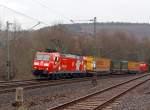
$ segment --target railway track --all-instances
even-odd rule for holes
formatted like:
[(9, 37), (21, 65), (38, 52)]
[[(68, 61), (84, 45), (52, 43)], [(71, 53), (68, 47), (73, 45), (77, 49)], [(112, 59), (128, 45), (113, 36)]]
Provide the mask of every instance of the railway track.
[[(11, 92), (15, 91), (16, 87), (23, 87), (25, 89), (29, 89), (41, 87), (52, 86), (64, 84), (70, 83), (81, 82), (91, 80), (91, 77), (85, 77), (83, 78), (77, 78), (67, 79), (51, 80), (37, 80), (35, 79), (25, 80), (9, 81), (1, 81), (0, 84), (0, 94), (7, 92)], [(112, 78), (112, 77), (116, 78), (116, 75), (100, 75), (102, 76), (98, 76), (98, 79)], [(130, 75), (117, 75), (117, 77), (127, 77)]]
[(14, 81), (0, 83), (0, 94), (9, 92), (13, 92), (15, 91), (17, 87), (23, 87), (25, 90), (30, 89), (38, 88), (42, 87), (53, 86), (64, 84), (68, 84), (73, 83), (87, 81), (92, 79), (88, 77), (84, 77), (86, 78), (76, 78), (68, 79), (54, 80), (50, 80), (42, 81), (32, 80)]
[(34, 79), (30, 79), (28, 80), (18, 80), (6, 81), (0, 81), (0, 84), (5, 83), (9, 83), (16, 82), (29, 81), (36, 80)]
[(78, 98), (80, 99), (76, 99), (66, 103), (52, 108), (48, 108), (47, 110), (101, 110), (105, 108), (110, 104), (112, 103), (117, 99), (125, 94), (131, 90), (144, 83), (150, 80), (150, 75), (148, 74), (138, 77), (135, 78), (125, 82), (123, 82), (119, 84), (113, 86), (96, 92), (85, 96), (83, 97)]

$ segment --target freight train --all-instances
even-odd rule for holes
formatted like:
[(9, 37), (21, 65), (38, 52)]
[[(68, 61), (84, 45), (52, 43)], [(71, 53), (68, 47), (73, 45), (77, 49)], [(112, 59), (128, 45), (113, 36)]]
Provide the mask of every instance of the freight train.
[(36, 53), (33, 62), (32, 72), (34, 76), (41, 77), (58, 78), (63, 77), (67, 78), (66, 77), (70, 78), (73, 77), (78, 77), (91, 76), (95, 74), (100, 75), (98, 74), (110, 73), (108, 74), (129, 73), (142, 73), (147, 72), (148, 68), (148, 64), (144, 63), (145, 62), (129, 61), (124, 61), (112, 60), (108, 58), (104, 58), (91, 56), (82, 56), (70, 54), (63, 54), (54, 50), (52, 50), (48, 49), (48, 50), (42, 52), (40, 51)]

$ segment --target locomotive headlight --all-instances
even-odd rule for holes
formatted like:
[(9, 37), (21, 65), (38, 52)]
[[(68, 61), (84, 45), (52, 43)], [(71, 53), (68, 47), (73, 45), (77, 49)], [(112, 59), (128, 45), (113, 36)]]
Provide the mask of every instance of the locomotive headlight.
[(39, 65), (39, 62), (34, 62), (34, 65), (37, 65), (35, 66)]
[(44, 63), (44, 66), (49, 66), (49, 63)]
[(37, 67), (32, 67), (35, 69), (37, 69)]

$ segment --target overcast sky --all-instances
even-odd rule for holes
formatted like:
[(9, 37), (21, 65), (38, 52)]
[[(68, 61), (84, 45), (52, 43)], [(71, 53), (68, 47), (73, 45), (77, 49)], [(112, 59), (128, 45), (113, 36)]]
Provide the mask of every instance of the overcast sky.
[[(32, 27), (35, 24), (40, 20), (46, 24), (41, 24), (42, 26), (46, 25), (58, 23), (71, 23), (69, 19), (78, 20), (86, 20), (94, 18), (92, 17), (97, 17), (98, 21), (101, 22), (112, 22), (110, 21), (119, 22), (134, 22), (149, 23), (150, 21), (150, 0), (0, 0), (0, 4), (8, 7), (17, 11), (25, 14), (34, 18), (38, 19), (39, 20), (35, 20), (16, 14), (5, 8), (0, 7), (0, 18), (2, 21), (11, 20), (9, 21), (15, 20), (21, 24), (28, 27)], [(74, 22), (78, 22), (80, 21), (76, 21)]]

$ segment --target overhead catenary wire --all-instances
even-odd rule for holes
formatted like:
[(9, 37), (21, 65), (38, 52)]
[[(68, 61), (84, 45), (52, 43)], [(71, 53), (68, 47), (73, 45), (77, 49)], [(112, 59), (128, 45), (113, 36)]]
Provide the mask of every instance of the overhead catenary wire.
[(23, 16), (27, 18), (41, 23), (45, 25), (49, 25), (49, 24), (42, 21), (38, 19), (25, 14), (21, 12), (17, 11), (14, 9), (8, 7), (4, 5), (1, 5), (0, 3), (0, 7), (6, 8), (7, 9), (19, 15)]
[[(70, 18), (67, 17), (63, 14), (61, 12), (59, 12), (48, 7), (46, 4), (46, 3), (42, 3), (46, 1), (41, 0), (39, 1), (39, 0), (31, 0), (35, 2), (44, 8), (46, 8), (48, 10), (56, 14), (56, 15), (62, 16), (62, 18), (65, 18), (66, 20), (70, 21)], [(41, 2), (42, 1), (42, 2)]]

